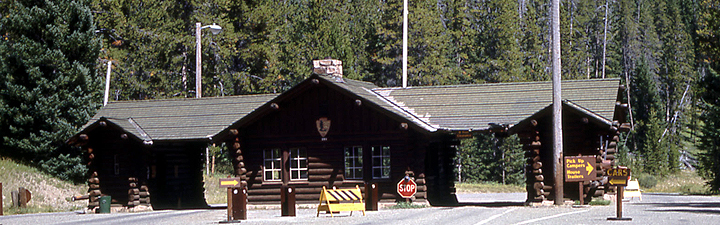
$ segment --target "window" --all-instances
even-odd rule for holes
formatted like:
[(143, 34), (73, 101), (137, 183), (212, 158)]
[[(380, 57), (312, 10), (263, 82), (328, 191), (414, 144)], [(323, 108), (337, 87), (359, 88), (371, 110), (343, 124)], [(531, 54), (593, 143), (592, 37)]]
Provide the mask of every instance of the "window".
[(363, 155), (362, 150), (362, 146), (355, 146), (351, 147), (345, 147), (345, 157), (344, 155), (345, 162), (345, 179), (363, 179), (362, 162), (363, 162), (362, 157)]
[(306, 180), (308, 177), (308, 162), (306, 149), (302, 148), (291, 148), (290, 151), (291, 162), (290, 165), (290, 170), (291, 180)]
[(269, 181), (281, 181), (281, 173), (282, 163), (281, 156), (282, 158), (282, 153), (280, 149), (271, 149), (269, 150), (264, 150), (263, 154), (264, 162), (264, 166), (263, 170), (264, 174), (264, 180)]
[(390, 178), (390, 146), (372, 146), (372, 170), (373, 178)]

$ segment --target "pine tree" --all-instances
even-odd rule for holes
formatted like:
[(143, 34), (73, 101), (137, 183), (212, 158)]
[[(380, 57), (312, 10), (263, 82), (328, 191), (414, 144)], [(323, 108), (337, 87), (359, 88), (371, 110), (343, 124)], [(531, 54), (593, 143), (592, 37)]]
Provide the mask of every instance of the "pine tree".
[(0, 32), (3, 40), (0, 44), (0, 75), (3, 79), (0, 84), (0, 127), (2, 138), (0, 154), (44, 166), (47, 172), (64, 177), (78, 180), (82, 179), (85, 169), (80, 162), (79, 153), (76, 149), (60, 148), (66, 139), (71, 135), (92, 116), (101, 103), (101, 80), (96, 71), (96, 64), (101, 45), (100, 39), (96, 38), (92, 15), (85, 1), (60, 0), (62, 1), (18, 1), (2, 6), (3, 17), (0, 21)]
[(699, 3), (701, 6), (697, 29), (697, 45), (700, 59), (707, 72), (700, 83), (702, 88), (700, 96), (702, 105), (703, 112), (701, 118), (703, 122), (701, 129), (700, 141), (699, 148), (701, 149), (699, 170), (699, 174), (708, 181), (710, 187), (710, 191), (714, 193), (720, 193), (720, 40), (716, 37), (720, 36), (720, 2), (712, 0), (704, 0)]

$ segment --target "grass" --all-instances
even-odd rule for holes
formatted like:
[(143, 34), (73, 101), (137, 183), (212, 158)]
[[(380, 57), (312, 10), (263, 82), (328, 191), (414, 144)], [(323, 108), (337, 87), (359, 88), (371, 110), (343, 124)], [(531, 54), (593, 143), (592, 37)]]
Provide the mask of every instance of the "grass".
[(525, 187), (521, 185), (507, 184), (504, 185), (499, 183), (491, 182), (482, 182), (478, 183), (456, 183), (456, 192), (459, 193), (509, 193), (526, 192)]
[[(74, 195), (83, 194), (87, 192), (87, 186), (83, 184), (77, 185), (64, 181), (43, 173), (37, 169), (29, 166), (18, 163), (10, 159), (0, 158), (0, 182), (2, 182), (2, 195), (3, 213), (6, 215), (32, 213), (71, 211), (81, 209), (87, 205), (87, 201), (71, 202), (67, 200)], [(11, 207), (12, 203), (11, 191), (18, 190), (19, 186), (28, 189), (31, 193), (31, 199), (28, 203), (28, 208), (21, 208)]]
[(209, 175), (203, 175), (204, 179), (205, 195), (206, 200), (208, 204), (212, 204), (227, 203), (227, 188), (219, 188), (219, 178), (227, 178), (229, 174), (223, 174), (218, 173)]
[(653, 192), (672, 193), (676, 193), (692, 195), (705, 195), (709, 194), (709, 188), (705, 185), (706, 181), (699, 176), (695, 171), (681, 170), (681, 171), (666, 177), (660, 178), (655, 187), (650, 188), (646, 188), (643, 192)]
[(420, 208), (424, 208), (428, 206), (426, 205), (416, 204), (405, 202), (397, 202), (396, 205), (390, 206), (387, 208), (392, 209), (405, 209)]

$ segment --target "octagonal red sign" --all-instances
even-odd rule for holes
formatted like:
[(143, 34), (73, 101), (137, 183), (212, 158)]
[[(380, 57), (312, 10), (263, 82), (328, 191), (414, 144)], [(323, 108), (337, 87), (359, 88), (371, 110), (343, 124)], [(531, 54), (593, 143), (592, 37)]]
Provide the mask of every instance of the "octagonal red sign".
[(397, 184), (397, 191), (400, 196), (404, 198), (410, 198), (414, 196), (416, 194), (417, 190), (417, 185), (412, 179), (408, 179), (404, 178)]

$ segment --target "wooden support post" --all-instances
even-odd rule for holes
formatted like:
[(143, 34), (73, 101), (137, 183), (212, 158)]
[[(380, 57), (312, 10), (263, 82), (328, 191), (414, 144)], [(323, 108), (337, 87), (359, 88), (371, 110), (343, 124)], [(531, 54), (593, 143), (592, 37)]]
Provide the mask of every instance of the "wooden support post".
[(617, 205), (616, 207), (617, 211), (616, 214), (618, 215), (615, 217), (608, 217), (607, 220), (623, 220), (628, 221), (632, 220), (632, 218), (626, 217), (622, 217), (622, 201), (624, 197), (623, 194), (625, 186), (618, 186), (617, 189), (616, 201)]
[(580, 205), (584, 205), (584, 198), (583, 194), (584, 190), (583, 191), (584, 187), (584, 186), (582, 181), (580, 181), (579, 183), (578, 181), (579, 193), (579, 201)]
[[(3, 214), (3, 202), (1, 198), (0, 200), (0, 216), (4, 215)], [(2, 184), (0, 181), (0, 196), (3, 196), (2, 191)]]

